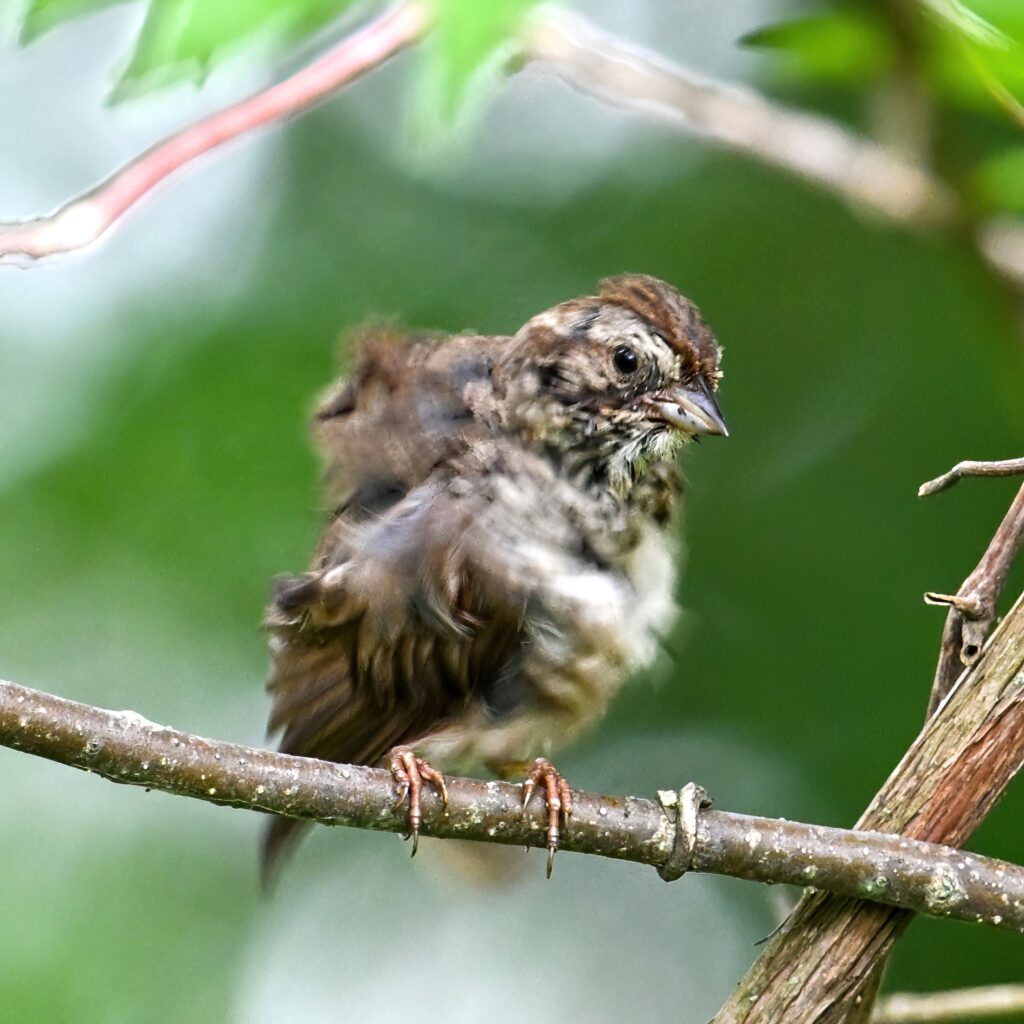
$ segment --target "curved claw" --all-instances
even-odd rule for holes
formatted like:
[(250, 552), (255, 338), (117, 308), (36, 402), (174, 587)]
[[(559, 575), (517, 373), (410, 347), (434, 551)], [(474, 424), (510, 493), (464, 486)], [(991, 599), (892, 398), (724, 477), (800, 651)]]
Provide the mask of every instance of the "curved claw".
[(411, 858), (417, 854), (420, 825), (422, 824), (421, 794), (424, 782), (430, 785), (439, 793), (445, 811), (448, 805), (448, 792), (442, 775), (425, 760), (417, 757), (410, 747), (395, 747), (390, 756), (390, 770), (395, 781), (399, 794), (395, 807), (400, 807), (407, 799), (409, 804), (408, 819), (409, 831), (405, 838), (412, 840)]
[(529, 778), (522, 783), (523, 792), (522, 803), (522, 810), (526, 809), (535, 790), (536, 785), (532, 778)]
[(552, 874), (555, 855), (559, 847), (560, 837), (560, 824), (568, 821), (572, 813), (572, 795), (570, 786), (547, 758), (537, 758), (534, 767), (523, 784), (523, 800), (522, 805), (524, 812), (539, 783), (543, 783), (545, 801), (548, 809), (546, 874), (549, 879)]
[(449, 799), (447, 788), (441, 773), (436, 771), (428, 762), (421, 761), (419, 767), (422, 777), (432, 785), (440, 797), (442, 802), (442, 808), (445, 813), (448, 809)]

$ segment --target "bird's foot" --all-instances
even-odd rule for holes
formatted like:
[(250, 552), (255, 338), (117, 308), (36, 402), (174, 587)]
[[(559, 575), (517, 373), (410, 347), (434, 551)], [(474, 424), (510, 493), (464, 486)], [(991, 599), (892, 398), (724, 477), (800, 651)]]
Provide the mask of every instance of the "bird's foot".
[(572, 812), (572, 795), (569, 785), (551, 762), (547, 758), (540, 757), (535, 760), (534, 765), (527, 778), (522, 785), (523, 791), (522, 807), (525, 811), (538, 785), (542, 785), (548, 811), (547, 844), (548, 853), (546, 874), (549, 879), (552, 873), (554, 858), (559, 846), (560, 836), (560, 823), (566, 823)]
[(391, 751), (389, 760), (391, 773), (394, 779), (399, 794), (396, 807), (408, 801), (408, 833), (404, 838), (412, 840), (411, 857), (417, 853), (419, 831), (422, 823), (421, 792), (425, 782), (434, 788), (441, 798), (444, 809), (448, 807), (448, 794), (443, 776), (425, 760), (416, 756), (408, 746), (398, 746)]

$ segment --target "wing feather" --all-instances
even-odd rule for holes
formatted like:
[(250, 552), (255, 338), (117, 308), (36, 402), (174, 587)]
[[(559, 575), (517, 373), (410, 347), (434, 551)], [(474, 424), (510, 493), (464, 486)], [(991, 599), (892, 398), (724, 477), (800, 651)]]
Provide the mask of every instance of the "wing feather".
[[(268, 685), (272, 700), (270, 730), (281, 731), (281, 751), (344, 763), (376, 764), (396, 745), (418, 741), (460, 714), (492, 681), (505, 675), (521, 644), (525, 601), (512, 588), (499, 586), (492, 573), (474, 572), (473, 519), (481, 512), (480, 499), (453, 495), (439, 482), (431, 479), (379, 517), (354, 523), (341, 516), (330, 527), (314, 572), (279, 583), (265, 620), (272, 637), (272, 670)], [(262, 851), (265, 880), (299, 833), (300, 821), (277, 817), (268, 828)], [(467, 584), (484, 577), (487, 586)], [(336, 565), (334, 552), (341, 552), (344, 560)]]

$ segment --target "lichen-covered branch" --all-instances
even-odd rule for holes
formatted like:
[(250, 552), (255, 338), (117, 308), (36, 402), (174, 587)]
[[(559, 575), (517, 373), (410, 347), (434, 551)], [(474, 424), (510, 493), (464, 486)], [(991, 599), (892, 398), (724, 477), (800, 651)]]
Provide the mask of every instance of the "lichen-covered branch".
[[(925, 602), (949, 606), (940, 646), (940, 653), (929, 698), (926, 717), (931, 717), (951, 691), (962, 672), (977, 661), (996, 617), (997, 605), (1009, 572), (1024, 539), (1024, 488), (1022, 488), (989, 544), (979, 564), (953, 596), (926, 593)], [(966, 476), (1006, 476), (1024, 472), (1024, 459), (993, 462), (963, 461), (941, 476), (925, 483), (917, 490), (920, 497), (928, 496), (949, 488)], [(859, 995), (859, 1002), (847, 1016), (845, 1024), (862, 1024), (870, 1018), (877, 991), (881, 986), (886, 961), (881, 959)]]
[[(147, 721), (134, 712), (98, 709), (7, 682), (0, 682), (0, 744), (91, 772), (114, 781), (232, 806), (307, 818), (324, 823), (393, 832), (405, 831), (404, 809), (396, 806), (394, 784), (386, 771), (301, 758), (198, 737)], [(919, 912), (1024, 932), (1024, 868), (945, 847), (883, 834), (844, 830), (712, 810), (699, 811), (686, 844), (689, 870), (722, 874), (763, 882), (796, 884), (874, 900)], [(639, 798), (602, 797), (576, 791), (573, 816), (562, 834), (562, 849), (663, 867), (678, 850), (678, 795), (662, 792), (660, 802)], [(505, 783), (450, 778), (448, 812), (444, 813), (436, 795), (425, 793), (425, 835), (544, 847), (546, 815), (539, 806), (523, 813), (520, 787)]]
[[(915, 839), (960, 846), (970, 837), (1024, 763), (1024, 600), (1018, 600), (991, 638), (979, 661), (959, 679), (954, 690), (932, 717), (858, 823), (859, 829), (882, 830)], [(785, 925), (767, 945), (713, 1024), (840, 1024), (911, 919), (909, 912), (829, 894), (806, 894)], [(956, 881), (938, 895), (938, 902), (959, 899)]]

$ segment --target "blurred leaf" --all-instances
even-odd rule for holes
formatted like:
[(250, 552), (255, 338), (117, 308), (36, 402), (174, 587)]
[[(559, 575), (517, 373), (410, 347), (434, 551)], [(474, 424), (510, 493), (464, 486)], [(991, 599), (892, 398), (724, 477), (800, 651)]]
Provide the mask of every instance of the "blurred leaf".
[[(149, 0), (146, 17), (133, 54), (111, 97), (115, 102), (185, 78), (201, 81), (215, 62), (261, 31), (269, 30), (294, 39), (315, 31), (353, 4), (354, 0), (187, 0)], [(32, 0), (22, 22), (21, 41), (26, 43), (63, 21), (128, 0)]]
[(740, 43), (748, 47), (775, 50), (785, 57), (791, 69), (804, 76), (858, 82), (871, 81), (883, 74), (891, 64), (893, 53), (892, 41), (882, 22), (864, 10), (836, 10), (831, 12), (765, 27), (742, 37)]
[(935, 14), (953, 31), (968, 39), (984, 45), (1004, 45), (1007, 41), (1006, 36), (979, 10), (987, 5), (976, 0), (924, 0), (925, 5)]
[[(925, 58), (938, 91), (953, 102), (972, 109), (1004, 112), (1024, 128), (1024, 12), (1017, 13), (1017, 18), (1003, 16), (993, 5), (992, 0), (986, 0), (986, 7), (998, 20), (998, 25), (978, 20), (992, 30), (987, 32), (966, 27), (958, 19), (937, 18), (928, 37)], [(982, 7), (980, 0), (972, 0), (972, 4)]]
[(975, 171), (975, 190), (979, 197), (987, 203), (1007, 212), (1024, 213), (1024, 147), (1017, 147), (991, 158), (980, 165)]
[(430, 48), (431, 60), (429, 90), (431, 103), (441, 124), (451, 124), (464, 107), (473, 83), (485, 69), (497, 70), (504, 50), (508, 49), (511, 56), (511, 44), (530, 9), (537, 5), (538, 0), (434, 0), (436, 25)]
[[(351, 0), (149, 0), (146, 16), (133, 54), (111, 97), (116, 102), (185, 78), (200, 83), (215, 62), (261, 31), (272, 31), (295, 39), (316, 30), (355, 3)], [(487, 67), (498, 69), (503, 51), (510, 46), (527, 13), (539, 0), (434, 0), (436, 29), (432, 36), (426, 87), (421, 90), (421, 105), (436, 129), (451, 125), (465, 106), (473, 83)], [(23, 22), (23, 39), (27, 41), (59, 22), (124, 0), (33, 0)]]
[(273, 29), (279, 34), (295, 38), (316, 30), (352, 4), (353, 0), (171, 0), (152, 0), (133, 57), (111, 96), (115, 101), (136, 95), (184, 77), (200, 82), (215, 62), (239, 44), (264, 29)]
[(1017, 0), (965, 0), (965, 5), (1013, 43), (1024, 46), (1024, 5)]
[(31, 0), (24, 16), (21, 31), (21, 42), (25, 44), (62, 22), (81, 15), (126, 1), (127, 0)]

